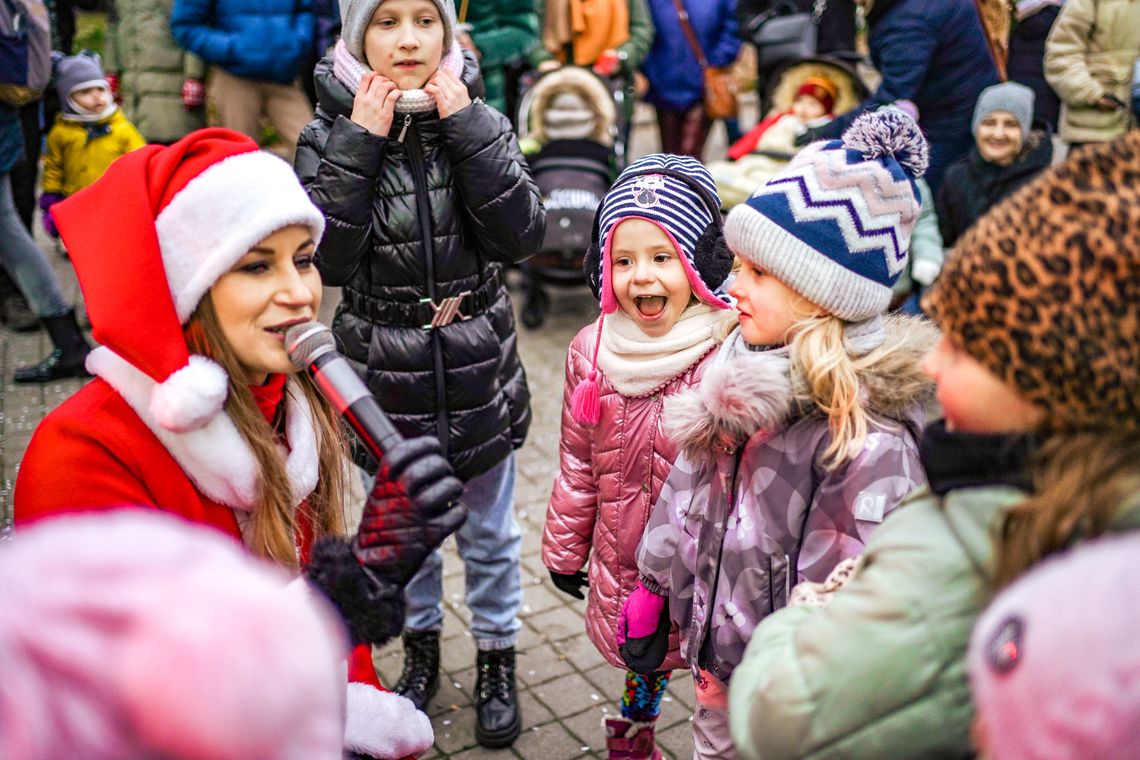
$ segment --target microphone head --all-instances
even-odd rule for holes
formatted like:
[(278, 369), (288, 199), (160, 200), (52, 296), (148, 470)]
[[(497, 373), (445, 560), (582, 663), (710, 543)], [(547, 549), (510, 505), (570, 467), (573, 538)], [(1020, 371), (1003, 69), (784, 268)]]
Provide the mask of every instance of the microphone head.
[(290, 360), (299, 369), (303, 370), (318, 357), (328, 351), (336, 351), (335, 338), (328, 327), (317, 321), (309, 321), (289, 328), (286, 332), (285, 343)]

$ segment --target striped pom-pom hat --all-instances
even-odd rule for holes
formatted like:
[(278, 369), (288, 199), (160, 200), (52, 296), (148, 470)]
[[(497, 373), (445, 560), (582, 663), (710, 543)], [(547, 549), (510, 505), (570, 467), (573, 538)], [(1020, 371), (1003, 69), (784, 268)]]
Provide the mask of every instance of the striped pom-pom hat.
[[(728, 273), (728, 267), (717, 261), (704, 261), (698, 242), (715, 221), (713, 204), (719, 214), (720, 200), (714, 181), (706, 168), (692, 157), (660, 153), (646, 156), (632, 163), (622, 172), (601, 203), (599, 210), (599, 238), (601, 253), (597, 274), (595, 291), (604, 314), (612, 314), (619, 308), (612, 286), (610, 259), (613, 229), (621, 222), (631, 218), (640, 218), (654, 223), (667, 234), (679, 252), (694, 295), (702, 301), (717, 308), (729, 308), (718, 291)], [(706, 200), (695, 185), (707, 192)], [(692, 184), (674, 175), (684, 175)]]
[(920, 211), (921, 195), (916, 182), (928, 165), (928, 146), (915, 121), (897, 108), (885, 108), (860, 115), (839, 140), (816, 142), (803, 149), (789, 165), (727, 216), (725, 234), (729, 246), (736, 255), (745, 258), (827, 312), (847, 321), (862, 321), (885, 311), (891, 299), (891, 290), (906, 265), (911, 234)]

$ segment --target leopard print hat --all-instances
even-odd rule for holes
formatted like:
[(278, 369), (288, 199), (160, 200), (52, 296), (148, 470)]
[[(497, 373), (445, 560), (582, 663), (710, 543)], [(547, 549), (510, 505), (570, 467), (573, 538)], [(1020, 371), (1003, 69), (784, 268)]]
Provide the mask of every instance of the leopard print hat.
[(1080, 149), (990, 210), (958, 243), (941, 275), (923, 305), (950, 340), (1047, 413), (1046, 427), (1057, 429), (1120, 427), (1140, 431), (1140, 130), (1134, 129), (1121, 140)]

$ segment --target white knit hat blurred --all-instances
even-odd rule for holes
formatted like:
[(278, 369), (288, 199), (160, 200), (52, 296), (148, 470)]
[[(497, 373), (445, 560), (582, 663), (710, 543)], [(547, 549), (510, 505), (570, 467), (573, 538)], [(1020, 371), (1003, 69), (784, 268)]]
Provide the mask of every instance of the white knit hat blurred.
[(345, 641), (333, 611), (278, 570), (247, 555), (239, 545), (219, 533), (161, 514), (142, 509), (55, 518), (18, 529), (13, 540), (0, 545), (0, 757), (24, 760), (123, 760), (156, 756), (181, 760), (338, 760), (342, 757)]
[(1120, 760), (1140, 757), (1140, 579), (1140, 534), (1103, 538), (1043, 563), (1003, 591), (980, 617), (973, 631), (968, 660), (972, 690), (989, 760)]

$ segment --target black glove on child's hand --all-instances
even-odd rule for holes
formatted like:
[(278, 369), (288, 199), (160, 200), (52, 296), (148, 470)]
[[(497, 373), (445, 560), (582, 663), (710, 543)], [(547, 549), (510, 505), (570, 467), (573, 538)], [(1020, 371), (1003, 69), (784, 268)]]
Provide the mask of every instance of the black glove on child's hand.
[(402, 585), (410, 580), (430, 553), (463, 524), (467, 515), (466, 508), (458, 502), (464, 486), (453, 474), (450, 464), (443, 457), (437, 439), (424, 437), (402, 441), (386, 453), (364, 511), (358, 532), (352, 543), (353, 551), (359, 562), (374, 574)]
[(560, 573), (550, 570), (549, 572), (552, 581), (556, 588), (562, 592), (581, 600), (585, 599), (582, 588), (588, 588), (587, 576), (585, 572), (581, 571), (567, 574)]

